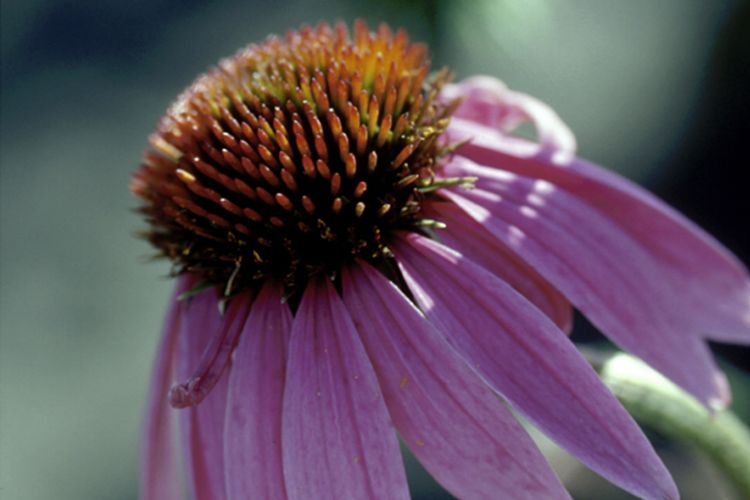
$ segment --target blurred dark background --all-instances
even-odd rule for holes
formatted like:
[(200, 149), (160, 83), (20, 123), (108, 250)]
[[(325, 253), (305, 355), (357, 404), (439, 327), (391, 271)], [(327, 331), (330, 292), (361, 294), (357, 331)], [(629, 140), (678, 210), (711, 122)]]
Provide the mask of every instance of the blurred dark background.
[[(750, 198), (748, 194), (746, 146), (750, 116), (750, 2), (737, 0), (634, 0), (629, 2), (588, 0), (366, 1), (215, 1), (137, 0), (129, 2), (2, 0), (1, 21), (0, 294), (0, 497), (11, 499), (127, 499), (136, 497), (136, 453), (138, 430), (151, 359), (170, 288), (166, 263), (143, 263), (150, 249), (131, 235), (143, 225), (130, 210), (136, 205), (126, 189), (154, 124), (169, 103), (198, 73), (243, 45), (306, 23), (363, 17), (373, 26), (380, 21), (407, 28), (413, 39), (431, 43), (434, 66), (450, 65), (459, 79), (477, 73), (492, 75), (551, 104), (577, 134), (580, 154), (646, 185), (709, 230), (746, 262), (750, 261)], [(729, 498), (717, 474), (690, 451), (662, 442), (661, 450), (687, 498)], [(628, 498), (586, 472), (560, 452), (543, 444), (576, 498)], [(740, 413), (748, 411), (747, 349), (715, 345), (730, 375)], [(417, 470), (412, 479), (417, 498), (447, 498)], [(597, 341), (583, 320), (575, 336), (582, 341)]]

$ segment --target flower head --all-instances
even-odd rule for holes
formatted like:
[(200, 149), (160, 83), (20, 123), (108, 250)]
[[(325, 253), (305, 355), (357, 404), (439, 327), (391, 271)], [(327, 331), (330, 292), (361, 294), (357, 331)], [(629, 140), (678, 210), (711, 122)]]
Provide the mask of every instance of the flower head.
[[(306, 28), (248, 47), (200, 78), (176, 101), (160, 124), (132, 185), (151, 227), (147, 238), (174, 263), (177, 283), (156, 363), (143, 442), (142, 499), (177, 497), (180, 490), (170, 431), (172, 407), (179, 407), (180, 445), (194, 498), (406, 498), (408, 493), (395, 430), (431, 474), (455, 496), (470, 498), (567, 498), (566, 492), (505, 401), (591, 468), (637, 496), (675, 499), (676, 487), (645, 437), (568, 339), (573, 304), (619, 346), (639, 356), (707, 404), (726, 404), (730, 395), (703, 339), (750, 343), (750, 280), (743, 266), (710, 237), (640, 188), (576, 157), (574, 136), (545, 104), (484, 77), (449, 85), (446, 71), (429, 76), (426, 48), (383, 26), (374, 34), (358, 22), (351, 35), (343, 25)], [(523, 121), (536, 125), (538, 143), (516, 137), (512, 131)]]
[(147, 201), (144, 210), (153, 225), (149, 240), (183, 270), (199, 270), (205, 281), (225, 287), (228, 294), (253, 288), (270, 277), (282, 281), (290, 294), (303, 289), (310, 276), (338, 272), (342, 264), (357, 257), (375, 263), (390, 255), (386, 241), (396, 228), (408, 230), (424, 223), (420, 213), (423, 190), (431, 188), (439, 150), (437, 139), (447, 125), (448, 105), (435, 100), (448, 74), (444, 71), (428, 79), (429, 66), (424, 45), (410, 44), (403, 30), (395, 35), (385, 26), (372, 37), (363, 24), (358, 24), (351, 40), (344, 26), (307, 28), (248, 47), (194, 83), (171, 108), (151, 141), (153, 149), (147, 154), (144, 167), (136, 174), (132, 190)]

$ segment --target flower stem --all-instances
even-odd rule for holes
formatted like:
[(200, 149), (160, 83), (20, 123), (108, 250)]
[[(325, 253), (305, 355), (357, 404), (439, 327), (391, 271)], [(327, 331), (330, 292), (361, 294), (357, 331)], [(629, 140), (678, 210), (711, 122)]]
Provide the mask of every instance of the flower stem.
[(598, 359), (593, 363), (604, 381), (623, 405), (639, 423), (671, 439), (694, 446), (708, 457), (735, 487), (742, 498), (750, 498), (750, 431), (734, 413), (728, 410), (709, 411), (696, 400), (638, 359), (623, 353), (618, 353), (606, 359)]

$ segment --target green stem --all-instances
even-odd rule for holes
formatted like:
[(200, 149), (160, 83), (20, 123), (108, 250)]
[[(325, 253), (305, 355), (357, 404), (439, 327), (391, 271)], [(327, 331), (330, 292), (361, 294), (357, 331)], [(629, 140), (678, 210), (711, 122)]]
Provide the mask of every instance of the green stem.
[(619, 353), (595, 363), (603, 379), (623, 405), (639, 423), (671, 439), (692, 445), (704, 453), (726, 476), (743, 498), (750, 498), (750, 431), (730, 410), (709, 411), (695, 399), (686, 393), (638, 359), (623, 353)]

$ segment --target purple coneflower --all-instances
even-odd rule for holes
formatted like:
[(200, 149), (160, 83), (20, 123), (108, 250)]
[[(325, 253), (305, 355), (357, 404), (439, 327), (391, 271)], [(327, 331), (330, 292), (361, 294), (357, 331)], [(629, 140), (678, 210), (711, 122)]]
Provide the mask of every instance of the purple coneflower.
[[(375, 34), (358, 22), (350, 37), (345, 26), (306, 28), (247, 47), (200, 78), (177, 99), (159, 125), (132, 185), (151, 227), (147, 238), (173, 262), (177, 283), (157, 357), (143, 440), (141, 498), (162, 500), (179, 497), (184, 477), (194, 498), (408, 498), (408, 489), (396, 433), (440, 484), (461, 498), (567, 498), (568, 494), (510, 409), (517, 411), (597, 473), (630, 492), (646, 498), (677, 498), (672, 478), (640, 430), (568, 339), (573, 304), (622, 349), (637, 355), (709, 406), (727, 404), (730, 394), (704, 340), (750, 342), (750, 281), (743, 265), (702, 230), (632, 183), (575, 157), (573, 136), (553, 111), (540, 102), (484, 76), (449, 85), (446, 70), (430, 76), (425, 47), (382, 25)], [(521, 139), (511, 132), (523, 121), (536, 126), (538, 142)], [(172, 418), (179, 419), (179, 431), (172, 435)], [(181, 448), (182, 464), (172, 452)]]

